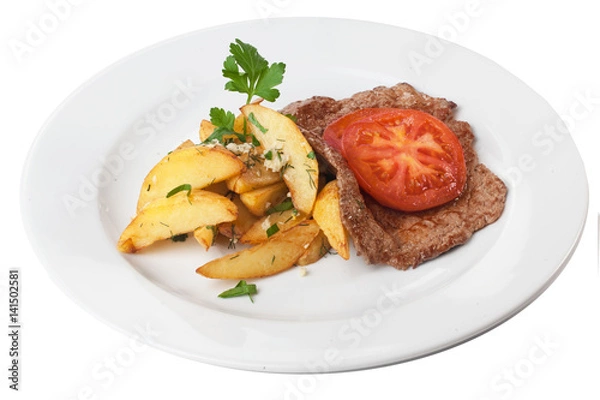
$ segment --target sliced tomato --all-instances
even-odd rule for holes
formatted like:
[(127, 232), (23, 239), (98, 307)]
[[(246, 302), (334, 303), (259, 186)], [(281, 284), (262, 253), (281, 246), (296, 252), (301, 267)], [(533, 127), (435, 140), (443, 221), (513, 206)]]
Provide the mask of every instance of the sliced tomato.
[(342, 152), (362, 188), (382, 205), (402, 211), (420, 211), (446, 203), (458, 197), (464, 188), (466, 181), (466, 167), (462, 148), (455, 134), (440, 120), (424, 112), (406, 109), (387, 109), (381, 113), (373, 113), (346, 126), (341, 138)]
[(323, 134), (323, 139), (331, 146), (341, 153), (342, 151), (342, 137), (347, 128), (354, 123), (364, 119), (388, 112), (393, 111), (393, 108), (364, 108), (347, 114), (336, 120), (327, 126)]

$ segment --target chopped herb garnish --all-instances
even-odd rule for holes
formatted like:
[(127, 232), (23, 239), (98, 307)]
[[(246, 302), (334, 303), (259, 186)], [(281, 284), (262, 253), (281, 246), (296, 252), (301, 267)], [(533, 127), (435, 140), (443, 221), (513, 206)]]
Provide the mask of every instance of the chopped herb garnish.
[(255, 284), (247, 284), (245, 280), (241, 280), (235, 287), (227, 290), (219, 294), (218, 297), (225, 298), (229, 298), (243, 296), (248, 295), (251, 301), (253, 302), (252, 295), (257, 293), (257, 289)]
[(228, 249), (235, 249), (237, 241), (236, 235), (235, 232), (235, 224), (232, 223), (231, 226), (231, 239), (229, 240)]
[(267, 237), (270, 237), (280, 231), (278, 224), (276, 223), (272, 225), (266, 230)]
[(147, 191), (150, 191), (151, 185), (152, 184), (148, 184)]
[(192, 190), (192, 188), (190, 184), (183, 184), (176, 187), (167, 193), (166, 198), (172, 197), (174, 195), (182, 191), (187, 191), (189, 196)]
[(251, 112), (248, 117), (248, 120), (262, 132), (263, 134), (268, 132), (268, 129), (261, 125), (252, 112)]
[(169, 225), (163, 222), (159, 222), (160, 224), (166, 227), (169, 227)]
[(316, 156), (314, 151), (312, 151), (307, 154), (307, 158), (311, 159), (315, 159)]
[(312, 169), (306, 169), (307, 173), (309, 177), (309, 179), (310, 187), (314, 189), (316, 186), (315, 182), (311, 174), (312, 173), (316, 172), (316, 170)]
[(248, 94), (247, 95), (246, 105), (250, 103), (255, 95), (271, 102), (275, 101), (279, 97), (280, 93), (275, 87), (282, 83), (286, 65), (283, 63), (272, 63), (271, 65), (260, 55), (255, 47), (236, 38), (235, 43), (231, 43), (229, 48), (230, 54), (223, 63), (222, 75), (230, 80), (224, 85), (226, 90)]
[(295, 115), (287, 113), (289, 114), (285, 114), (286, 117), (290, 119), (295, 123), (296, 123), (297, 119)]
[(274, 261), (275, 261), (276, 257), (277, 256), (273, 255), (271, 261), (271, 265), (273, 265)]
[(211, 243), (211, 247), (216, 242), (217, 236), (217, 229), (216, 225), (208, 225), (204, 228), (211, 230), (213, 235)]
[(290, 168), (294, 168), (290, 163), (286, 163), (281, 169), (280, 172), (280, 176), (283, 177), (286, 170)]
[(184, 234), (173, 235), (171, 238), (172, 241), (175, 242), (182, 242), (186, 241), (187, 237), (188, 237), (187, 233), (182, 233)]
[(269, 215), (277, 212), (281, 212), (292, 209), (294, 207), (291, 198), (286, 198), (283, 202), (267, 209), (265, 214)]
[(264, 154), (265, 159), (268, 160), (272, 160), (273, 158), (272, 150), (269, 150), (268, 152)]

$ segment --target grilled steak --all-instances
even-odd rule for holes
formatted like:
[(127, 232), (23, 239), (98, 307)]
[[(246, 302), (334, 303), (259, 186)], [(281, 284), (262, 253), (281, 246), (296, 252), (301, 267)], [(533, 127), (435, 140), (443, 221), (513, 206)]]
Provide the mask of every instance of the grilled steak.
[[(378, 87), (372, 90), (358, 93), (349, 98), (337, 101), (328, 97), (317, 96), (288, 105), (281, 112), (294, 115), (298, 125), (321, 160), (337, 176), (343, 224), (353, 239), (357, 254), (363, 256), (367, 262), (373, 264), (384, 263), (399, 269), (407, 269), (439, 255), (453, 247), (465, 243), (474, 232), (496, 221), (503, 212), (507, 189), (503, 182), (484, 165), (480, 163), (473, 147), (474, 136), (468, 123), (454, 119), (453, 114), (456, 104), (441, 98), (435, 98), (419, 92), (408, 84), (402, 83), (391, 87)], [(366, 194), (362, 193), (352, 172), (343, 157), (322, 139), (323, 131), (328, 124), (346, 114), (362, 108), (373, 107), (413, 108), (428, 113), (445, 122), (457, 136), (463, 149), (467, 168), (467, 184), (462, 194), (455, 200), (435, 208), (423, 211), (408, 213), (395, 210), (382, 206)]]

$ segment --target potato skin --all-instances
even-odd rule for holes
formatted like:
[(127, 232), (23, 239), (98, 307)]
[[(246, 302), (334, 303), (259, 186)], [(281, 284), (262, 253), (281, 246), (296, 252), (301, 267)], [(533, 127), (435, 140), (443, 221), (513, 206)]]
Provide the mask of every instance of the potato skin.
[(317, 222), (326, 236), (332, 248), (343, 258), (348, 260), (350, 256), (349, 251), (349, 236), (343, 224), (341, 217), (339, 191), (338, 193), (337, 181), (334, 180), (327, 183), (320, 192), (315, 203), (313, 213), (313, 217)]

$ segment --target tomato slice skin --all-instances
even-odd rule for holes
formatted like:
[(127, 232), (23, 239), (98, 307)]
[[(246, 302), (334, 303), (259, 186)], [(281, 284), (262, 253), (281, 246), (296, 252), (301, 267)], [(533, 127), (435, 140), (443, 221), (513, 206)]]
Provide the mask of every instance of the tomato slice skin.
[(466, 183), (466, 167), (462, 148), (456, 136), (443, 122), (428, 114), (417, 110), (388, 109), (381, 113), (371, 113), (368, 117), (356, 119), (353, 123), (347, 125), (341, 138), (342, 152), (361, 187), (382, 205), (398, 210), (411, 212), (420, 211), (438, 206), (457, 198), (461, 193)]
[(339, 118), (327, 126), (323, 134), (323, 139), (331, 146), (339, 152), (342, 153), (342, 137), (347, 128), (354, 123), (359, 121), (395, 110), (392, 108), (363, 108), (345, 115)]

